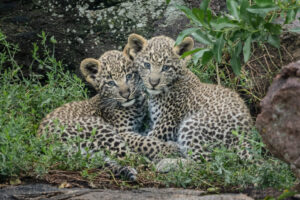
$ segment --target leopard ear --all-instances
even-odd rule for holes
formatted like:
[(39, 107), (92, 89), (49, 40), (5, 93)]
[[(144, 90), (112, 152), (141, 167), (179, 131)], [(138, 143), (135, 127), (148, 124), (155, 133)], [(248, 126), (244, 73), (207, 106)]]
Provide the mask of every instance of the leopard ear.
[(95, 83), (96, 75), (101, 72), (101, 70), (100, 65), (101, 67), (100, 61), (93, 58), (87, 58), (81, 61), (80, 68), (81, 72), (85, 78), (87, 82), (88, 82), (94, 86), (96, 82)]
[(131, 34), (128, 38), (128, 42), (123, 51), (126, 56), (130, 59), (133, 60), (140, 51), (142, 51), (147, 44), (147, 40), (143, 37), (137, 34)]
[(173, 52), (179, 56), (180, 56), (184, 53), (193, 49), (194, 45), (194, 42), (192, 38), (190, 37), (186, 37), (181, 43), (173, 48)]
[(134, 60), (134, 54), (133, 56), (134, 52), (131, 52), (131, 50), (128, 43), (127, 45), (126, 43), (126, 45), (123, 50), (123, 53), (125, 57), (132, 61)]

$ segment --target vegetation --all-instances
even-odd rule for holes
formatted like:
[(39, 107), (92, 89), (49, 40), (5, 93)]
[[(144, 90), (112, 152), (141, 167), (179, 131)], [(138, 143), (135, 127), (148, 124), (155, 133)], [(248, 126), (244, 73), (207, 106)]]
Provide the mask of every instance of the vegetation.
[[(0, 182), (26, 176), (37, 177), (43, 177), (50, 170), (78, 171), (82, 179), (92, 182), (104, 183), (103, 179), (97, 179), (101, 171), (91, 172), (92, 169), (103, 165), (101, 157), (89, 159), (89, 155), (84, 156), (79, 152), (66, 156), (68, 148), (62, 144), (55, 136), (47, 138), (43, 136), (37, 138), (36, 133), (40, 121), (44, 116), (55, 108), (67, 102), (87, 98), (87, 91), (83, 83), (76, 75), (64, 70), (64, 65), (54, 57), (55, 38), (49, 38), (44, 32), (40, 36), (41, 40), (40, 44), (33, 44), (32, 59), (32, 65), (37, 64), (47, 72), (43, 75), (32, 72), (26, 78), (23, 72), (23, 66), (19, 66), (14, 57), (19, 48), (15, 45), (8, 43), (5, 36), (0, 32), (0, 45), (2, 49), (0, 55), (0, 143)], [(121, 163), (125, 165), (131, 165), (137, 168), (140, 174), (138, 183), (130, 185), (126, 182), (119, 182), (112, 178), (115, 182), (109, 184), (117, 183), (117, 187), (134, 187), (154, 185), (206, 189), (211, 192), (217, 192), (221, 190), (240, 190), (250, 187), (258, 187), (289, 188), (293, 183), (295, 178), (286, 164), (264, 153), (264, 146), (258, 133), (254, 131), (252, 140), (255, 159), (251, 162), (242, 161), (238, 159), (237, 155), (222, 147), (214, 150), (214, 159), (210, 162), (204, 162), (196, 165), (182, 166), (178, 169), (167, 174), (156, 174), (154, 166), (143, 157), (129, 158)], [(47, 40), (50, 40), (51, 50), (47, 45)], [(195, 73), (205, 73), (199, 70)]]
[[(296, 19), (296, 15), (300, 8), (299, 2), (292, 0), (256, 0), (252, 2), (248, 0), (226, 0), (227, 8), (229, 13), (218, 16), (214, 15), (208, 6), (210, 1), (211, 0), (203, 0), (199, 8), (190, 9), (184, 6), (178, 6), (178, 8), (182, 10), (191, 21), (193, 28), (186, 29), (180, 33), (175, 43), (178, 44), (188, 35), (192, 35), (195, 39), (197, 41), (205, 45), (205, 48), (197, 48), (184, 54), (183, 57), (193, 54), (192, 57), (195, 65), (201, 57), (201, 64), (206, 65), (211, 59), (216, 66), (224, 61), (224, 55), (230, 55), (230, 65), (236, 75), (239, 75), (241, 70), (241, 53), (243, 56), (243, 61), (246, 63), (249, 59), (251, 55), (251, 46), (255, 43), (261, 44), (268, 43), (277, 48), (280, 48), (280, 35), (283, 31), (281, 25), (274, 21), (281, 17), (284, 18), (284, 24), (290, 23)], [(297, 28), (290, 31), (299, 32), (300, 29)]]
[[(27, 78), (22, 73), (23, 67), (18, 65), (14, 58), (18, 50), (16, 45), (8, 43), (5, 36), (0, 31), (0, 44), (2, 48), (0, 55), (0, 80), (1, 84), (0, 91), (0, 169), (0, 178), (10, 177), (14, 177), (31, 173), (44, 173), (47, 169), (61, 161), (65, 164), (65, 168), (71, 168), (78, 165), (77, 160), (71, 161), (65, 159), (65, 155), (61, 155), (58, 142), (54, 143), (50, 143), (50, 139), (36, 137), (36, 132), (40, 121), (44, 116), (55, 108), (65, 103), (76, 99), (80, 100), (86, 98), (86, 90), (81, 80), (76, 76), (63, 70), (64, 65), (59, 61), (54, 58), (54, 51), (50, 51), (46, 45), (46, 37), (45, 33), (41, 33), (41, 50), (37, 44), (33, 44), (33, 58), (32, 65), (37, 64), (42, 68), (49, 69), (45, 75), (36, 74), (32, 71)], [(46, 81), (42, 85), (39, 79), (45, 76)], [(54, 48), (54, 39), (52, 42)]]
[[(177, 44), (185, 37), (190, 35), (198, 42), (202, 45), (189, 52), (186, 52), (183, 56), (192, 55), (192, 61), (190, 68), (200, 79), (201, 81), (220, 84), (233, 89), (239, 93), (247, 103), (252, 115), (257, 115), (259, 111), (259, 104), (261, 100), (265, 95), (270, 84), (275, 76), (283, 66), (296, 60), (291, 56), (292, 52), (286, 49), (293, 49), (294, 44), (293, 41), (298, 37), (288, 34), (291, 39), (282, 39), (282, 35), (288, 32), (276, 22), (281, 20), (283, 24), (291, 23), (296, 17), (300, 10), (300, 6), (299, 1), (281, 0), (227, 0), (227, 7), (228, 13), (220, 13), (216, 15), (208, 6), (210, 0), (203, 0), (199, 8), (190, 8), (183, 6), (178, 6), (179, 9), (183, 11), (190, 20), (190, 24), (191, 28), (184, 30), (178, 35), (176, 42)], [(293, 32), (299, 32), (299, 27), (288, 31)]]

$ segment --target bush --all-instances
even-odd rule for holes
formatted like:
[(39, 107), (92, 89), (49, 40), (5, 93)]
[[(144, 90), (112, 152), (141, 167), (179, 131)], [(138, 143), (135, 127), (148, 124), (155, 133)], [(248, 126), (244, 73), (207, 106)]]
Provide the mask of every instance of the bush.
[[(178, 8), (182, 10), (190, 20), (194, 27), (182, 31), (177, 38), (176, 44), (178, 44), (188, 35), (192, 35), (195, 39), (197, 41), (205, 45), (205, 48), (198, 48), (185, 53), (183, 57), (193, 54), (194, 65), (196, 64), (201, 57), (201, 64), (205, 65), (212, 59), (216, 66), (224, 61), (224, 56), (228, 55), (230, 58), (230, 65), (236, 75), (239, 75), (241, 70), (241, 53), (243, 56), (243, 60), (245, 63), (249, 60), (251, 53), (251, 46), (255, 43), (262, 44), (267, 42), (277, 48), (280, 48), (280, 35), (282, 32), (282, 26), (274, 21), (283, 16), (285, 16), (284, 25), (291, 22), (296, 19), (296, 15), (300, 8), (296, 1), (284, 0), (255, 0), (253, 4), (247, 0), (227, 0), (227, 4), (228, 14), (216, 16), (212, 14), (212, 12), (208, 7), (210, 0), (203, 0), (199, 8), (190, 9), (184, 6), (178, 6)], [(300, 30), (299, 28), (291, 30), (296, 32)]]
[[(292, 0), (257, 0), (253, 1), (243, 0), (227, 0), (227, 7), (228, 13), (221, 13), (215, 16), (208, 6), (210, 0), (203, 0), (199, 8), (190, 9), (184, 6), (178, 6), (186, 15), (190, 20), (192, 28), (187, 29), (182, 31), (177, 38), (176, 43), (180, 42), (186, 36), (191, 35), (197, 41), (203, 44), (201, 48), (197, 48), (183, 55), (183, 56), (192, 55), (193, 62), (190, 65), (190, 69), (204, 82), (221, 84), (238, 92), (245, 101), (250, 109), (252, 115), (255, 116), (260, 112), (259, 104), (262, 98), (264, 97), (273, 78), (285, 64), (296, 61), (293, 56), (293, 51), (298, 51), (298, 47), (294, 41), (300, 39), (296, 35), (290, 34), (286, 34), (286, 30), (283, 30), (281, 25), (277, 24), (275, 20), (280, 18), (286, 24), (294, 20), (300, 8), (299, 2)], [(290, 31), (297, 32), (300, 28), (296, 28)], [(279, 37), (284, 34), (285, 38)]]

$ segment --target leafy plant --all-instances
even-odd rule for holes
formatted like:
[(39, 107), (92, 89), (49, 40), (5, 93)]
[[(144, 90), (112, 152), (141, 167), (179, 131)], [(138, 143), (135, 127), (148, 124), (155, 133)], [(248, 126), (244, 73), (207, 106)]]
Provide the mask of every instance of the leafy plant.
[[(194, 27), (186, 29), (179, 34), (175, 44), (179, 44), (185, 37), (189, 35), (193, 36), (195, 40), (205, 45), (205, 48), (197, 48), (191, 51), (184, 53), (182, 57), (184, 57), (193, 54), (192, 58), (195, 64), (201, 59), (201, 63), (204, 65), (212, 60), (216, 65), (221, 63), (224, 61), (224, 57), (230, 57), (230, 64), (235, 74), (239, 76), (241, 69), (241, 55), (243, 55), (243, 62), (247, 62), (251, 55), (251, 47), (253, 43), (268, 43), (279, 49), (280, 45), (280, 35), (282, 32), (282, 26), (274, 21), (279, 18), (284, 18), (284, 24), (292, 22), (296, 17), (297, 12), (299, 12), (300, 8), (299, 2), (295, 0), (256, 0), (252, 3), (247, 0), (227, 0), (227, 4), (228, 14), (220, 15), (217, 16), (213, 14), (210, 8), (208, 7), (210, 0), (203, 0), (199, 8), (190, 9), (185, 6), (178, 6), (179, 9), (183, 11), (190, 20)], [(290, 31), (300, 31), (298, 27)]]

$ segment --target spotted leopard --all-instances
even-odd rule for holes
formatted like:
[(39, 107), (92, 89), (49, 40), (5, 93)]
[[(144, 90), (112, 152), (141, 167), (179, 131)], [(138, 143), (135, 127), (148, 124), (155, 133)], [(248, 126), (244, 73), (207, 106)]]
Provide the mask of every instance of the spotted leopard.
[(240, 141), (232, 132), (236, 130), (248, 137), (252, 124), (252, 120), (247, 107), (237, 93), (220, 85), (202, 83), (186, 66), (190, 58), (180, 59), (182, 54), (192, 49), (194, 45), (193, 39), (189, 37), (185, 38), (179, 45), (175, 46), (175, 41), (169, 37), (163, 36), (154, 37), (148, 40), (137, 34), (133, 34), (129, 36), (127, 45), (125, 49), (127, 54), (138, 68), (139, 74), (149, 95), (149, 109), (151, 118), (153, 122), (153, 126), (148, 135), (156, 137), (164, 141), (176, 141), (180, 146), (185, 155), (192, 153), (192, 159), (197, 161), (210, 158), (212, 150), (216, 147), (225, 146), (231, 149), (235, 149), (242, 159), (251, 157), (249, 150), (250, 145), (246, 140)]

